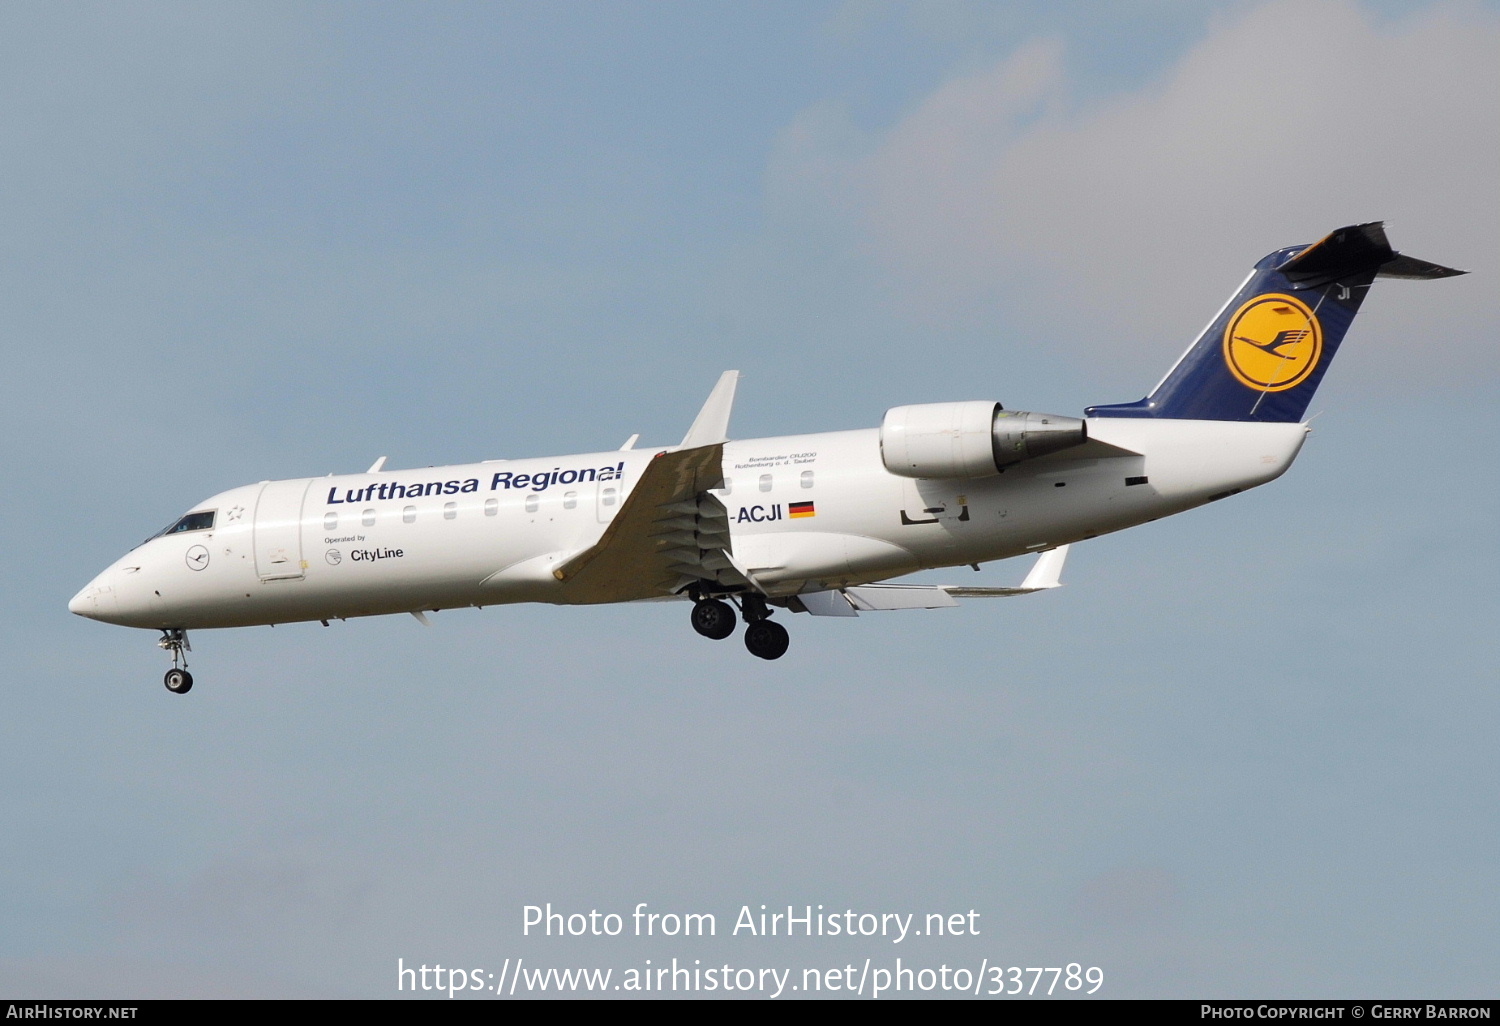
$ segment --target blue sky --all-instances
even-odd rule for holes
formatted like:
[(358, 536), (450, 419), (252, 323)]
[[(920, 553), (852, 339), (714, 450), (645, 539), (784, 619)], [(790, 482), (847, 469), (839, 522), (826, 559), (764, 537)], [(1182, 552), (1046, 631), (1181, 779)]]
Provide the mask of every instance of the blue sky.
[[(495, 967), (505, 958), (624, 967), (669, 957), (809, 967), (860, 959), (1100, 965), (1109, 996), (1493, 996), (1497, 955), (1495, 530), (1497, 200), (1500, 10), (1487, 3), (1158, 3), (1125, 4), (77, 5), (0, 11), (0, 301), (8, 352), (1, 407), (12, 547), (0, 640), (12, 671), (0, 736), (0, 993), (33, 996), (395, 996), (395, 961)], [(195, 638), (195, 692), (169, 696), (152, 637), (68, 616), (67, 597), (127, 547), (213, 491), (256, 480), (357, 470), (386, 454), (394, 467), (611, 448), (639, 430), (647, 443), (677, 440), (721, 369), (742, 368), (736, 436), (873, 426), (892, 404), (977, 398), (1066, 414), (1143, 394), (1262, 253), (1379, 217), (1401, 250), (1475, 271), (1465, 279), (1377, 288), (1317, 398), (1315, 433), (1291, 473), (1265, 490), (1076, 548), (1060, 591), (1023, 601), (795, 624), (792, 653), (771, 665), (694, 636), (677, 606), (496, 609), (346, 623), (206, 633)], [(869, 942), (551, 940), (520, 936), (522, 905), (713, 912), (727, 925), (742, 903), (983, 914), (984, 934), (904, 951)], [(1005, 563), (973, 579), (1012, 584), (1026, 568)]]

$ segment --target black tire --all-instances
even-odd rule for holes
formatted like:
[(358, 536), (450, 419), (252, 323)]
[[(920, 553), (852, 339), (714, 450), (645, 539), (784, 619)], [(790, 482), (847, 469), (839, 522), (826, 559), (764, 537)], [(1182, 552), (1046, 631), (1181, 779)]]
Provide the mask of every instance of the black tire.
[(167, 689), (177, 694), (184, 694), (191, 690), (193, 683), (192, 675), (185, 669), (174, 668), (167, 671), (164, 678), (164, 683)]
[(745, 644), (750, 653), (762, 659), (775, 660), (784, 655), (789, 646), (789, 635), (785, 628), (772, 620), (759, 620), (747, 626), (745, 634)]
[(722, 640), (730, 636), (735, 630), (737, 618), (735, 611), (732, 606), (721, 600), (706, 599), (696, 602), (691, 614), (692, 627), (701, 635), (716, 640)]

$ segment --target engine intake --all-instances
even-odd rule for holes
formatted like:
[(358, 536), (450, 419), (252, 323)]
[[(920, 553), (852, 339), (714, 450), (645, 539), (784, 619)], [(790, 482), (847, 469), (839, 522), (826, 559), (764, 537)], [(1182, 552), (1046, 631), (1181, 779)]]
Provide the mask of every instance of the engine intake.
[(1023, 411), (1005, 411), (999, 402), (974, 401), (904, 406), (888, 410), (880, 428), (880, 444), (883, 463), (890, 473), (913, 478), (969, 478), (993, 476), (1007, 466), (1079, 445), (1087, 440), (1086, 422), (1081, 419)]

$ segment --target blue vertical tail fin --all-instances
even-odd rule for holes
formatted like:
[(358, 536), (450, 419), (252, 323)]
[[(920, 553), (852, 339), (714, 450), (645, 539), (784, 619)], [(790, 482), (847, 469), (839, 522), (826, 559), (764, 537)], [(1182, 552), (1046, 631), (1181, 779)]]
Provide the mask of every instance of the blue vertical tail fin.
[(1259, 261), (1243, 285), (1215, 317), (1206, 330), (1149, 396), (1135, 403), (1088, 407), (1087, 416), (1282, 422), (1300, 421), (1375, 277), (1427, 279), (1466, 273), (1401, 255), (1389, 247), (1382, 221), (1340, 228), (1312, 245), (1282, 248)]

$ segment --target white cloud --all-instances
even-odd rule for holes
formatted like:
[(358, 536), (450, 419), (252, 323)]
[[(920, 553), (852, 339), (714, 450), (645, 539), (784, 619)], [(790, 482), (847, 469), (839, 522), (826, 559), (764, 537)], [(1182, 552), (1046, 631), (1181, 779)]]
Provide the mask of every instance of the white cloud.
[[(1083, 108), (1070, 103), (1065, 53), (1055, 41), (1032, 41), (993, 67), (946, 81), (890, 129), (853, 141), (856, 130), (828, 104), (805, 115), (785, 133), (770, 179), (774, 202), (852, 212), (847, 220), (889, 276), (893, 303), (915, 321), (939, 324), (984, 319), (994, 308), (1026, 309), (1039, 333), (1072, 336), (1073, 355), (1111, 362), (1158, 349), (1173, 356), (1257, 258), (1278, 246), (1310, 241), (1343, 224), (1385, 218), (1396, 247), (1429, 260), (1482, 269), (1500, 264), (1500, 119), (1500, 16), (1479, 8), (1444, 4), (1396, 21), (1384, 21), (1351, 3), (1277, 0), (1220, 23), (1156, 82)], [(1385, 351), (1367, 364), (1446, 384), (1494, 367), (1484, 330), (1496, 319), (1493, 290), (1477, 278), (1419, 286), (1391, 283), (1399, 298), (1382, 301), (1381, 324), (1362, 324), (1361, 343)], [(1425, 346), (1424, 369), (1413, 373), (1410, 349), (1419, 336)], [(1427, 338), (1446, 340), (1436, 352)]]

